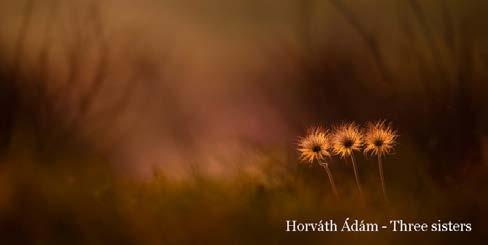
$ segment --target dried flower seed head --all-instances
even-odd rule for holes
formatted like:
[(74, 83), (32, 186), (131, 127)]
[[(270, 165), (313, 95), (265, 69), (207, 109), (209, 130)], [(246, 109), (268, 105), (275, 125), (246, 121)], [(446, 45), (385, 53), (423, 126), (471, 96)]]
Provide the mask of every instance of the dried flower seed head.
[(369, 123), (365, 137), (365, 146), (364, 153), (368, 154), (381, 156), (389, 154), (392, 150), (395, 144), (396, 139), (398, 136), (396, 132), (388, 125), (383, 121), (379, 121), (375, 123)]
[(330, 156), (329, 149), (330, 148), (329, 137), (327, 131), (319, 127), (315, 127), (309, 129), (306, 137), (299, 138), (298, 149), (297, 149), (300, 153), (300, 160), (305, 162), (309, 162), (311, 163), (315, 160), (322, 160), (326, 158), (324, 157)]
[(334, 153), (342, 157), (343, 158), (351, 155), (353, 151), (361, 150), (362, 142), (362, 135), (359, 129), (355, 123), (346, 123), (348, 124), (343, 124), (336, 128), (334, 133), (332, 142), (332, 146)]

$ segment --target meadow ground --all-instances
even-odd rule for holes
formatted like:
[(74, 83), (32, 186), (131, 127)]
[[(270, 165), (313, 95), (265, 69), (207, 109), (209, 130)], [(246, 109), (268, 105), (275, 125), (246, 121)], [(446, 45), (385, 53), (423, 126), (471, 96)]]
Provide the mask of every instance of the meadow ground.
[[(37, 153), (28, 147), (19, 147), (1, 164), (0, 218), (2, 222), (2, 240), (7, 243), (52, 244), (174, 244), (189, 243), (206, 244), (210, 243), (229, 244), (293, 244), (333, 242), (342, 243), (409, 244), (416, 242), (435, 244), (458, 244), (462, 242), (478, 243), (486, 238), (487, 194), (484, 185), (487, 170), (486, 165), (473, 167), (456, 179), (441, 184), (428, 174), (425, 163), (408, 145), (402, 144), (397, 153), (386, 159), (385, 172), (387, 186), (391, 201), (388, 206), (382, 199), (376, 165), (373, 160), (358, 156), (358, 163), (365, 196), (362, 202), (356, 192), (351, 168), (339, 159), (332, 160), (331, 168), (335, 175), (339, 193), (339, 201), (333, 196), (325, 173), (321, 167), (301, 164), (281, 151), (266, 152), (260, 163), (259, 174), (237, 171), (225, 177), (204, 176), (196, 168), (189, 178), (177, 180), (170, 179), (160, 171), (154, 169), (154, 176), (144, 180), (120, 176), (102, 159), (87, 154), (77, 155), (73, 152), (57, 156), (55, 161), (51, 156)], [(425, 232), (397, 233), (382, 231), (378, 233), (318, 232), (286, 233), (286, 220), (296, 220), (300, 222), (315, 222), (332, 219), (340, 226), (346, 217), (383, 224), (392, 219), (401, 219), (412, 222), (431, 223), (440, 220), (472, 224), (473, 230), (469, 232)], [(45, 165), (39, 166), (39, 159), (45, 159)]]

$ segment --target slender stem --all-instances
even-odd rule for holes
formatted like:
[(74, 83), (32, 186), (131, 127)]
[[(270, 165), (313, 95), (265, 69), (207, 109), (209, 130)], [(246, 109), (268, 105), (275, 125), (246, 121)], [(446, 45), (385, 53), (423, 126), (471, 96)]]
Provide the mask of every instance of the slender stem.
[(362, 199), (363, 195), (361, 185), (359, 180), (358, 171), (355, 160), (354, 155), (352, 152), (351, 155), (350, 155), (353, 167), (354, 175), (355, 175), (355, 179), (358, 191)]
[(382, 159), (380, 155), (378, 155), (378, 164), (380, 176), (382, 190), (385, 201), (388, 202), (388, 199), (386, 191), (384, 179)]
[(338, 194), (334, 179), (330, 170), (328, 166), (328, 163), (319, 161), (320, 165), (324, 168), (328, 176), (334, 196), (337, 198), (338, 198)]

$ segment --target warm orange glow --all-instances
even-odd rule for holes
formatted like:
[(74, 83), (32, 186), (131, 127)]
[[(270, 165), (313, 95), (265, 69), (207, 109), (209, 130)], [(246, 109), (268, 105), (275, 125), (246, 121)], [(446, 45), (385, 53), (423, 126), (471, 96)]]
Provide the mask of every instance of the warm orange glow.
[(385, 121), (379, 121), (371, 124), (371, 121), (368, 125), (367, 131), (364, 138), (364, 142), (365, 146), (364, 151), (366, 154), (377, 155), (381, 156), (389, 154), (392, 150), (394, 146), (397, 137), (397, 133), (388, 125), (386, 125)]
[(319, 127), (308, 129), (308, 133), (306, 137), (300, 139), (298, 146), (298, 150), (301, 154), (300, 156), (300, 160), (307, 161), (311, 163), (315, 160), (323, 160), (326, 156), (330, 156), (329, 150), (330, 146), (328, 133), (323, 129)]
[(343, 124), (336, 128), (334, 133), (333, 138), (332, 144), (334, 153), (342, 157), (346, 157), (351, 155), (353, 151), (359, 151), (362, 145), (362, 136), (360, 131), (358, 127), (355, 123), (346, 123), (348, 124)]

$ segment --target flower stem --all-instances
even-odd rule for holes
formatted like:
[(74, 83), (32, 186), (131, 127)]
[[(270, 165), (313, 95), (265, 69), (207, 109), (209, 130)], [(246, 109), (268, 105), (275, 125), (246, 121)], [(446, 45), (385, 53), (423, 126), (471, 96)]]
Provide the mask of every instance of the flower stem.
[(328, 166), (328, 163), (322, 162), (320, 162), (320, 164), (325, 170), (328, 176), (334, 196), (337, 198), (338, 198), (338, 194), (334, 179), (330, 170)]
[(354, 176), (355, 174), (355, 179), (358, 191), (361, 198), (363, 198), (363, 195), (361, 185), (359, 180), (358, 171), (355, 160), (354, 155), (352, 152), (350, 156), (351, 157), (351, 161), (353, 166)]
[(388, 204), (388, 199), (386, 191), (384, 179), (382, 159), (380, 155), (378, 155), (378, 164), (380, 176), (381, 185), (384, 199)]

